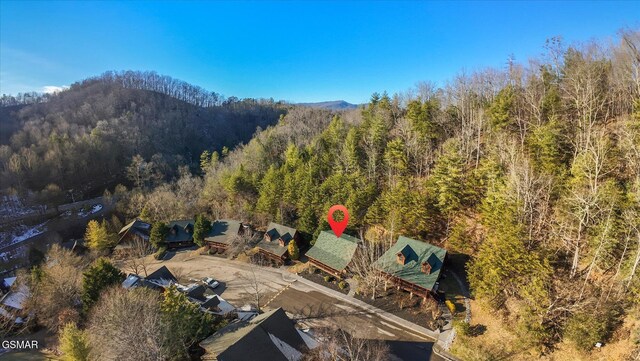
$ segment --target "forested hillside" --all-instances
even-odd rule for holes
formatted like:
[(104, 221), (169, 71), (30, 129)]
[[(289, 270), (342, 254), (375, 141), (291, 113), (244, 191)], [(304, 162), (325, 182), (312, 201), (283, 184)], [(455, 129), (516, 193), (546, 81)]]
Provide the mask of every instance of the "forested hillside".
[[(522, 64), (511, 60), (504, 69), (491, 69), (460, 75), (441, 88), (426, 82), (407, 92), (393, 95), (375, 93), (363, 107), (337, 113), (328, 110), (284, 105), (270, 101), (228, 99), (153, 73), (111, 73), (75, 84), (68, 90), (26, 106), (9, 99), (2, 111), (2, 129), (12, 130), (9, 142), (0, 146), (0, 183), (21, 189), (68, 188), (127, 176), (134, 188), (116, 187), (119, 213), (129, 219), (140, 216), (151, 222), (192, 217), (204, 211), (212, 218), (234, 218), (259, 226), (274, 221), (297, 227), (310, 238), (327, 228), (326, 211), (332, 204), (344, 204), (351, 214), (347, 233), (364, 235), (368, 241), (387, 247), (400, 234), (440, 245), (450, 252), (470, 256), (464, 271), (476, 302), (496, 315), (518, 342), (495, 346), (460, 336), (458, 352), (477, 360), (512, 356), (526, 349), (537, 356), (550, 353), (562, 343), (587, 353), (597, 342), (622, 342), (626, 358), (640, 355), (640, 153), (640, 31), (625, 31), (613, 44), (595, 43), (567, 46), (558, 39), (547, 41), (543, 57)], [(249, 140), (257, 126), (263, 128), (252, 139), (230, 151), (227, 147)]]
[(206, 149), (220, 149), (225, 146), (231, 147), (241, 142), (249, 140), (257, 128), (275, 124), (286, 109), (283, 105), (272, 101), (233, 98), (225, 99), (219, 95), (171, 78), (150, 72), (107, 73), (72, 85), (69, 90), (46, 96), (31, 95), (15, 97), (3, 96), (0, 111), (0, 129), (2, 133), (0, 148), (0, 182), (3, 188), (14, 187), (20, 190), (39, 191), (46, 187), (48, 191), (63, 190), (90, 185), (97, 189), (109, 183), (125, 181), (126, 169), (132, 162), (132, 156), (141, 155), (134, 164), (145, 166), (143, 173), (151, 173), (148, 180), (166, 181), (176, 174), (178, 167), (184, 165), (197, 169), (199, 156)]
[[(565, 47), (557, 38), (547, 42), (544, 57), (525, 64), (510, 62), (507, 69), (482, 71), (459, 76), (440, 89), (425, 83), (407, 93), (393, 96), (374, 94), (365, 108), (333, 116), (322, 110), (294, 109), (277, 126), (266, 129), (247, 144), (226, 155), (205, 153), (202, 158), (204, 181), (196, 181), (202, 195), (180, 198), (177, 184), (138, 197), (131, 213), (142, 211), (149, 220), (166, 220), (182, 210), (163, 207), (160, 199), (189, 200), (195, 209), (205, 209), (215, 217), (235, 217), (260, 224), (274, 219), (313, 235), (326, 227), (325, 216), (328, 206), (342, 202), (350, 211), (350, 233), (362, 231), (375, 241), (388, 242), (400, 234), (430, 241), (471, 257), (466, 270), (474, 297), (499, 317), (518, 338), (518, 345), (547, 353), (563, 340), (579, 350), (589, 350), (597, 342), (640, 340), (639, 323), (624, 324), (625, 318), (637, 319), (640, 293), (640, 136), (640, 32), (625, 32), (614, 45), (590, 44)], [(479, 355), (487, 345), (471, 344)], [(510, 347), (498, 347), (496, 352), (514, 352)], [(384, 232), (366, 232), (383, 228)]]

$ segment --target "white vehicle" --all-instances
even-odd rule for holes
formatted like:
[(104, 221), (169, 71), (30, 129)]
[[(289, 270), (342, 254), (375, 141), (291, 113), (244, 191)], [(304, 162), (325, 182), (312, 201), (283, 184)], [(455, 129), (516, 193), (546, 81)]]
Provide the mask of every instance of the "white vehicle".
[(203, 279), (203, 282), (213, 289), (214, 289), (219, 286), (219, 282), (212, 278), (208, 277)]

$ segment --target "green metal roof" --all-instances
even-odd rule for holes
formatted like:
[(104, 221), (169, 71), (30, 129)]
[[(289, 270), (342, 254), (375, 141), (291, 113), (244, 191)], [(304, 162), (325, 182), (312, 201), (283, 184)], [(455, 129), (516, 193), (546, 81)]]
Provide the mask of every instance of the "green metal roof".
[[(405, 281), (419, 286), (429, 290), (433, 289), (434, 286), (439, 277), (446, 253), (446, 250), (428, 243), (401, 236), (400, 235), (397, 242), (374, 263), (375, 267), (382, 271), (399, 278)], [(428, 262), (431, 266), (431, 271), (429, 275), (422, 272), (422, 262)], [(406, 260), (404, 265), (397, 262), (397, 253), (402, 253)]]
[(225, 244), (231, 244), (236, 236), (239, 234), (239, 231), (242, 224), (241, 222), (236, 220), (220, 219), (213, 222), (212, 227), (209, 233), (205, 236), (205, 241), (209, 242), (213, 242)]
[(307, 256), (316, 260), (336, 270), (341, 271), (345, 269), (351, 261), (360, 242), (358, 238), (343, 233), (340, 237), (336, 237), (333, 231), (322, 231), (319, 235), (313, 247), (306, 252)]

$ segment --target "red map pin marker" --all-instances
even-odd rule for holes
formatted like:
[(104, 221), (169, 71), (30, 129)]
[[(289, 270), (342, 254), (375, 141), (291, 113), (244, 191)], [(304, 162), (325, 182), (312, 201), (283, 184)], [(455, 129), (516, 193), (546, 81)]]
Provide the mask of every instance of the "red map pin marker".
[[(340, 237), (346, 228), (348, 223), (349, 215), (347, 210), (345, 206), (341, 205), (333, 205), (328, 212), (327, 219), (336, 237)], [(343, 221), (335, 221), (333, 218), (333, 213), (336, 211), (341, 211), (344, 215)]]

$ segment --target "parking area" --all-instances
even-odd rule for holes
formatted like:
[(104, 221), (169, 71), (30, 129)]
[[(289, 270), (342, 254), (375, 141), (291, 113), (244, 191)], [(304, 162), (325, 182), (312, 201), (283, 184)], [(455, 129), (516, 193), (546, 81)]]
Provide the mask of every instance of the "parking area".
[(292, 275), (288, 277), (279, 270), (226, 259), (214, 256), (194, 255), (192, 251), (176, 252), (171, 259), (163, 261), (149, 260), (148, 271), (151, 272), (162, 266), (167, 266), (180, 280), (199, 279), (211, 276), (221, 283), (214, 291), (235, 306), (239, 307), (248, 304), (255, 304), (257, 295), (262, 309), (270, 309), (281, 307), (299, 322), (311, 328), (335, 326), (346, 330), (355, 336), (370, 339), (385, 340), (399, 360), (443, 360), (431, 351), (434, 340), (420, 333), (385, 319), (371, 311), (366, 310), (322, 292), (315, 288), (296, 280)]

